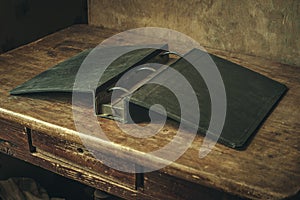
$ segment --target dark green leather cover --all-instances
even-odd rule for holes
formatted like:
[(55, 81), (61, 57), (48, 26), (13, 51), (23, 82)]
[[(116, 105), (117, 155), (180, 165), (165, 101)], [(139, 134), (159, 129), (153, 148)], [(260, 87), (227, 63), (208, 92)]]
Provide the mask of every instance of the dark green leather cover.
[[(227, 110), (225, 124), (221, 135), (218, 141), (232, 148), (239, 148), (244, 147), (249, 138), (253, 135), (264, 119), (287, 89), (284, 85), (243, 67), (213, 55), (210, 55), (217, 66), (223, 79), (226, 91), (227, 101)], [(46, 92), (70, 92), (75, 91), (73, 87), (76, 75), (81, 64), (91, 50), (87, 50), (49, 69), (10, 91), (12, 95)], [(177, 121), (181, 120), (179, 103), (174, 95), (167, 89), (161, 86), (152, 84), (148, 84), (143, 86), (133, 93), (130, 99), (132, 104), (147, 111), (153, 104), (161, 104), (166, 109), (168, 117)], [(180, 72), (190, 83), (197, 95), (201, 117), (199, 123), (192, 125), (197, 126), (199, 133), (205, 133), (209, 125), (211, 114), (211, 105), (210, 96), (206, 84), (196, 69), (188, 62), (183, 57), (170, 66)], [(120, 57), (109, 66), (98, 83), (98, 87), (106, 86), (105, 84), (120, 76), (134, 65), (145, 62), (159, 53), (154, 49), (140, 49), (128, 53)], [(194, 49), (185, 56), (194, 56), (201, 64), (201, 56), (196, 57), (200, 50)], [(87, 85), (91, 79), (87, 77), (93, 77), (96, 72), (90, 71), (85, 75), (87, 78)], [(182, 86), (174, 80), (170, 80), (179, 88)], [(79, 91), (80, 92), (92, 92), (90, 91)], [(189, 100), (188, 95), (185, 99)], [(189, 121), (188, 118), (183, 120)]]
[[(214, 55), (210, 55), (221, 74), (225, 87), (227, 99), (227, 109), (225, 123), (220, 137), (218, 141), (232, 148), (240, 148), (244, 147), (247, 141), (260, 125), (271, 110), (286, 90), (286, 86), (257, 73)], [(153, 104), (161, 104), (166, 110), (168, 117), (180, 122), (180, 106), (173, 93), (166, 88), (156, 84), (148, 84), (143, 86), (131, 96), (130, 101), (132, 104), (149, 109)], [(203, 79), (196, 69), (188, 62), (183, 57), (170, 67), (180, 72), (189, 82), (193, 88), (197, 96), (200, 110), (200, 119), (199, 124), (195, 124), (198, 128), (199, 132), (204, 134), (208, 127), (210, 121), (211, 111), (211, 106), (210, 95)], [(194, 49), (185, 56), (194, 57), (200, 64), (203, 57), (199, 56), (202, 52), (198, 49)], [(179, 88), (182, 86), (170, 77), (170, 80)], [(185, 101), (189, 101), (189, 96), (187, 96)], [(161, 73), (167, 73), (165, 71)], [(189, 121), (189, 119), (184, 120)]]
[[(80, 92), (91, 92), (96, 89), (96, 88), (78, 87), (79, 88), (74, 87), (74, 84), (77, 73), (82, 63), (87, 56), (92, 50), (86, 50), (71, 58), (41, 73), (10, 91), (10, 94), (14, 95), (47, 92), (71, 92), (75, 91)], [(103, 50), (101, 49), (97, 52), (97, 56), (101, 56), (105, 59), (109, 59), (115, 50), (122, 48), (126, 50), (127, 47), (128, 52), (112, 62), (106, 69), (101, 78), (97, 84), (97, 89), (98, 88), (104, 86), (121, 75), (134, 66), (143, 63), (157, 55), (165, 49), (168, 45), (153, 45), (158, 47), (157, 49), (147, 48), (141, 48), (137, 50), (129, 51), (130, 49), (135, 48), (134, 46), (108, 47)], [(99, 68), (107, 67), (100, 65), (96, 67), (91, 67), (90, 70), (84, 70), (85, 74), (81, 77), (87, 77), (84, 83), (86, 85), (94, 85), (94, 81), (97, 80), (98, 72)], [(99, 55), (103, 53), (105, 55)]]

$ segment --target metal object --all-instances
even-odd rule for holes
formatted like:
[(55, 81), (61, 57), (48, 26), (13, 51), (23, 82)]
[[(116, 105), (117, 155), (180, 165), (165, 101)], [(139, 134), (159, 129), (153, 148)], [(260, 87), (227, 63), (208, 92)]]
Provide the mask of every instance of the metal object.
[(178, 53), (173, 51), (168, 51), (161, 54), (164, 55), (171, 55), (169, 54), (175, 55), (179, 57), (183, 57)]
[(154, 72), (156, 71), (156, 69), (149, 67), (143, 67), (136, 70), (138, 72), (139, 71), (146, 70)]
[(114, 87), (107, 90), (109, 92), (116, 90), (119, 90), (125, 92), (126, 93), (130, 93), (127, 89), (120, 87)]

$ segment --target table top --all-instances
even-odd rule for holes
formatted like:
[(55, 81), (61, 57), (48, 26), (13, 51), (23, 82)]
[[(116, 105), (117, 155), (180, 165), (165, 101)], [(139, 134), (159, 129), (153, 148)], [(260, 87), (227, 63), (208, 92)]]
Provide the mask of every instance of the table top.
[[(198, 155), (204, 136), (197, 135), (189, 149), (177, 160), (159, 171), (175, 177), (244, 197), (255, 199), (277, 199), (291, 196), (300, 191), (300, 131), (299, 127), (300, 111), (299, 101), (300, 97), (300, 67), (284, 65), (261, 58), (227, 52), (206, 48), (210, 53), (215, 54), (285, 84), (289, 90), (260, 128), (247, 148), (241, 151), (235, 150), (220, 144), (216, 145), (206, 157), (200, 159)], [(76, 131), (73, 118), (71, 101), (64, 97), (52, 98), (48, 96), (33, 97), (23, 96), (10, 96), (9, 91), (18, 85), (60, 62), (86, 49), (94, 47), (107, 38), (118, 32), (118, 31), (86, 25), (76, 25), (45, 37), (29, 44), (0, 55), (0, 118), (12, 120), (35, 130), (67, 140), (80, 142), (84, 133)], [(149, 138), (137, 139), (122, 132), (112, 120), (104, 119), (98, 119), (101, 126), (107, 136), (112, 142), (106, 142), (99, 139), (95, 139), (97, 146), (100, 150), (133, 160), (137, 158), (146, 156), (145, 152), (153, 151), (162, 147), (171, 141), (177, 129), (173, 122), (168, 122), (158, 134)], [(158, 157), (148, 156), (153, 163), (167, 162)], [(81, 108), (80, 112), (86, 112), (85, 108)]]

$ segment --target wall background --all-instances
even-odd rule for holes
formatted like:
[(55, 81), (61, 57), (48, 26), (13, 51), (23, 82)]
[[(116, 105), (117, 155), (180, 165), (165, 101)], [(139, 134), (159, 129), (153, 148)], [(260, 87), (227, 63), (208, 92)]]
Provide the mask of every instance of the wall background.
[(0, 0), (0, 53), (14, 48), (21, 45), (31, 42), (48, 34), (69, 26), (75, 23), (87, 23), (87, 5), (86, 0)]
[(268, 58), (283, 63), (300, 66), (300, 0), (266, 0), (262, 1), (256, 0), (188, 0), (190, 1), (177, 0), (88, 0), (89, 8), (89, 24), (122, 30), (147, 26), (152, 26), (170, 28), (179, 31), (188, 35), (199, 42), (202, 46), (206, 47)]

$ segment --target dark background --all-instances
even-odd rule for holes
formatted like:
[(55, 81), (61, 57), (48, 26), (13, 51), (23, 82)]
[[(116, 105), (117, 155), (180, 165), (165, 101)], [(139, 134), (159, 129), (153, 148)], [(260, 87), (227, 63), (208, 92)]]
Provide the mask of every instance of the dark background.
[(36, 40), (44, 36), (74, 24), (83, 23), (87, 23), (87, 4), (86, 0), (10, 0), (0, 0), (0, 53), (10, 50), (19, 46)]

